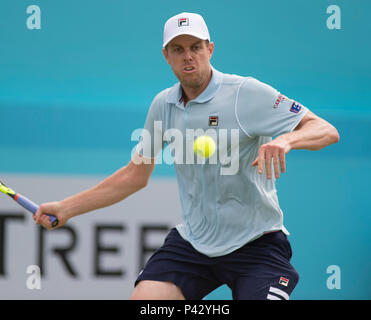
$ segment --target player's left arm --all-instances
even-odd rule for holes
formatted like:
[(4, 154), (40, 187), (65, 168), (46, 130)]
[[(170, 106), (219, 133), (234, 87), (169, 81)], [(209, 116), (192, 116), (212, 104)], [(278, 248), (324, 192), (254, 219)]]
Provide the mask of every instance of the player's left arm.
[(314, 151), (319, 150), (331, 144), (339, 142), (340, 137), (336, 128), (325, 120), (319, 117), (309, 110), (308, 110), (305, 115), (293, 131), (291, 132), (280, 135), (270, 142), (261, 146), (259, 150), (259, 154), (252, 164), (254, 166), (258, 166), (258, 173), (262, 174), (265, 165), (267, 179), (271, 179), (272, 175), (272, 160), (275, 177), (279, 179), (280, 171), (279, 166), (281, 169), (281, 173), (285, 173), (286, 169), (285, 155), (292, 149), (305, 149)]

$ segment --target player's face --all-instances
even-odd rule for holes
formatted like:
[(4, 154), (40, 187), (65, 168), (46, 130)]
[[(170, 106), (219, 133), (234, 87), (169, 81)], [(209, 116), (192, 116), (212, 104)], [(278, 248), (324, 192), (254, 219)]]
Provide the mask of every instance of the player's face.
[(174, 73), (183, 86), (194, 89), (200, 88), (208, 80), (210, 73), (210, 60), (213, 52), (214, 46), (212, 42), (207, 44), (206, 41), (197, 38), (189, 35), (180, 35), (172, 40), (167, 46), (167, 50), (163, 49), (164, 56), (171, 67)]

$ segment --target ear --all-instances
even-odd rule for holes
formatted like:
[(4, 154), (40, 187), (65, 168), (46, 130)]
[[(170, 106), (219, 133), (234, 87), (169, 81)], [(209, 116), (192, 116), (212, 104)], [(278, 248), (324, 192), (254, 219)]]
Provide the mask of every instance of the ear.
[(169, 64), (170, 66), (168, 53), (165, 48), (162, 48), (162, 51), (165, 58), (168, 64)]
[(210, 42), (208, 48), (209, 54), (209, 58), (211, 59), (214, 49), (214, 42)]

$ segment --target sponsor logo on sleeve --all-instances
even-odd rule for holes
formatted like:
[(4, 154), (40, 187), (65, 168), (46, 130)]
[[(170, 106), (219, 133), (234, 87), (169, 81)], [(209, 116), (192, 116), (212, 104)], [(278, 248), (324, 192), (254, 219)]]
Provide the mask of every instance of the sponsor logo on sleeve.
[(294, 101), (291, 106), (290, 111), (291, 112), (295, 113), (299, 113), (302, 107), (300, 104)]
[(289, 99), (285, 96), (281, 94), (279, 94), (279, 95), (275, 102), (273, 106), (273, 109), (276, 109), (279, 105), (279, 104), (285, 100), (287, 100)]

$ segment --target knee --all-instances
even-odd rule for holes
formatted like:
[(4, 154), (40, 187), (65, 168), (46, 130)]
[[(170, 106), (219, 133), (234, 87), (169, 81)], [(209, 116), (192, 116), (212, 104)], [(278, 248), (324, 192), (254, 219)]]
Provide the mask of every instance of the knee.
[(150, 289), (151, 288), (147, 288), (146, 281), (140, 281), (135, 287), (130, 298), (130, 300), (151, 300), (153, 295)]
[(129, 300), (183, 300), (185, 299), (179, 287), (174, 284), (170, 282), (153, 281), (145, 280), (141, 280), (136, 286)]

